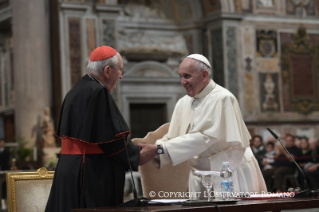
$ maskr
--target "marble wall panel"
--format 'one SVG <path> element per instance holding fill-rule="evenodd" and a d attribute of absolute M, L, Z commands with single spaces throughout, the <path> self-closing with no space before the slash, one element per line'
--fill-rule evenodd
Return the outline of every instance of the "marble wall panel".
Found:
<path fill-rule="evenodd" d="M 102 41 L 103 45 L 107 45 L 112 47 L 115 48 L 116 48 L 115 31 L 115 24 L 113 20 L 102 20 Z"/>
<path fill-rule="evenodd" d="M 258 59 L 256 63 L 256 68 L 261 71 L 266 72 L 279 72 L 280 70 L 279 63 L 280 63 L 278 58 L 258 58 Z"/>
<path fill-rule="evenodd" d="M 70 69 L 71 83 L 71 87 L 73 87 L 76 82 L 82 77 L 82 59 L 81 34 L 81 18 L 69 17 L 68 20 L 69 40 L 69 49 Z"/>
<path fill-rule="evenodd" d="M 184 36 L 184 37 L 188 51 L 188 54 L 192 54 L 196 52 L 194 52 L 193 43 L 193 36 L 191 34 L 187 34 L 185 35 Z"/>
<path fill-rule="evenodd" d="M 245 117 L 250 116 L 255 113 L 255 109 L 254 84 L 255 83 L 253 79 L 254 73 L 254 55 L 255 43 L 254 39 L 255 35 L 255 30 L 252 28 L 247 26 L 243 26 L 240 31 L 241 31 L 241 36 L 239 36 L 241 39 L 242 48 L 237 50 L 239 51 L 238 52 L 241 57 L 242 62 L 241 63 L 241 67 L 242 73 L 240 74 L 243 78 L 243 90 L 244 96 L 243 107 L 242 109 Z"/>
<path fill-rule="evenodd" d="M 86 19 L 86 26 L 87 44 L 87 57 L 89 57 L 92 51 L 97 47 L 96 44 L 96 34 L 95 23 L 95 19 Z"/>
<path fill-rule="evenodd" d="M 252 0 L 241 0 L 242 10 L 244 13 L 252 13 L 253 11 L 253 9 Z"/>
<path fill-rule="evenodd" d="M 215 82 L 222 86 L 225 86 L 224 73 L 224 64 L 223 51 L 223 47 L 222 28 L 218 29 L 211 30 L 212 57 L 211 62 L 212 60 L 213 72 L 213 78 Z"/>
<path fill-rule="evenodd" d="M 236 28 L 234 27 L 228 27 L 226 30 L 226 49 L 227 59 L 228 79 L 228 87 L 230 92 L 234 94 L 237 98 L 238 100 L 238 83 L 237 64 L 237 49 Z"/>
<path fill-rule="evenodd" d="M 245 110 L 246 114 L 250 114 L 254 112 L 255 111 L 254 94 L 254 89 L 253 84 L 254 86 L 253 78 L 253 74 L 251 73 L 246 72 L 245 75 Z"/>

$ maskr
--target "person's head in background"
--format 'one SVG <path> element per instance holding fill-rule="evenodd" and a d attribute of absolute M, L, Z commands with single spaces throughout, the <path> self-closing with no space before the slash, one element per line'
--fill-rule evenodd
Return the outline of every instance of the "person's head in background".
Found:
<path fill-rule="evenodd" d="M 261 136 L 257 135 L 255 135 L 254 137 L 253 135 L 252 142 L 253 147 L 258 148 L 263 145 L 263 140 Z"/>
<path fill-rule="evenodd" d="M 296 145 L 294 143 L 295 138 L 296 137 L 291 134 L 286 134 L 285 139 L 285 147 L 287 148 L 291 148 Z"/>
<path fill-rule="evenodd" d="M 5 142 L 2 138 L 0 141 L 0 148 L 4 148 L 5 146 Z"/>
<path fill-rule="evenodd" d="M 268 153 L 274 151 L 275 149 L 275 144 L 272 142 L 270 142 L 268 141 L 265 148 L 266 148 L 266 150 Z"/>
<path fill-rule="evenodd" d="M 305 153 L 309 150 L 309 147 L 308 138 L 304 136 L 305 137 L 301 137 L 300 140 L 300 148 L 304 154 Z"/>
<path fill-rule="evenodd" d="M 317 147 L 318 141 L 318 139 L 314 138 L 310 138 L 309 141 L 309 149 L 312 151 L 314 151 L 318 149 L 319 147 Z"/>

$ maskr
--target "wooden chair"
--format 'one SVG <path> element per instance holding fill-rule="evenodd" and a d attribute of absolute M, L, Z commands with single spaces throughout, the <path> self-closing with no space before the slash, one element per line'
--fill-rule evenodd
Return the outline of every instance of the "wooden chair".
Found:
<path fill-rule="evenodd" d="M 143 196 L 152 199 L 156 199 L 160 198 L 158 195 L 164 196 L 164 192 L 186 192 L 188 187 L 188 182 L 190 167 L 189 160 L 181 164 L 174 166 L 171 164 L 169 164 L 160 169 L 155 168 L 151 161 L 146 164 L 140 166 L 139 170 L 141 174 L 141 178 L 143 191 Z M 144 138 L 136 138 L 131 140 L 136 144 L 141 142 L 146 143 L 153 144 L 159 139 L 163 137 L 168 131 L 169 123 L 166 123 L 153 132 L 149 132 Z M 172 195 L 166 195 L 162 198 L 169 199 L 180 199 L 186 198 Z M 157 195 L 152 195 L 150 197 L 150 192 Z M 162 192 L 159 194 L 160 191 L 164 191 Z"/>
<path fill-rule="evenodd" d="M 8 212 L 44 212 L 49 195 L 54 175 L 54 171 L 47 171 L 45 167 L 39 169 L 35 172 L 15 172 L 7 173 L 6 177 L 7 181 Z"/>

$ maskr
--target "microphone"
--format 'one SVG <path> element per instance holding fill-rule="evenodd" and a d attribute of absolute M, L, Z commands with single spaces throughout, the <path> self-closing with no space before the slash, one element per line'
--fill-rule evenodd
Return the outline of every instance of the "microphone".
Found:
<path fill-rule="evenodd" d="M 305 175 L 303 171 L 291 155 L 277 135 L 271 130 L 268 127 L 267 129 L 272 135 L 276 140 L 278 140 L 288 154 L 295 164 L 302 174 L 304 178 L 304 184 L 305 190 L 300 192 L 296 194 L 293 198 L 305 197 L 309 197 L 313 194 L 314 196 L 318 191 L 316 190 L 312 190 L 312 191 L 309 189 L 307 181 Z"/>
<path fill-rule="evenodd" d="M 121 204 L 120 207 L 128 207 L 139 206 L 143 206 L 147 205 L 149 200 L 147 198 L 141 197 L 143 198 L 138 198 L 134 180 L 131 166 L 129 158 L 129 156 L 128 152 L 127 147 L 125 149 L 126 151 L 127 161 L 129 165 L 129 169 L 131 174 L 131 178 L 133 187 L 133 191 L 134 199 L 132 200 L 130 200 Z M 126 146 L 126 142 L 124 132 L 122 132 L 124 144 Z M 117 121 L 121 131 L 121 126 L 119 121 L 117 118 Z"/>

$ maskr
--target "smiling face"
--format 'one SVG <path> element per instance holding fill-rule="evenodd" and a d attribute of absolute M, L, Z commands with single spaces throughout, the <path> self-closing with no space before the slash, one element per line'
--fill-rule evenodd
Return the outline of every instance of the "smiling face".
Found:
<path fill-rule="evenodd" d="M 181 84 L 185 89 L 187 93 L 190 97 L 194 97 L 195 96 L 203 90 L 209 82 L 207 69 L 200 72 L 196 69 L 194 67 L 195 60 L 190 58 L 185 58 L 179 67 L 179 71 L 178 72 L 181 78 Z"/>

